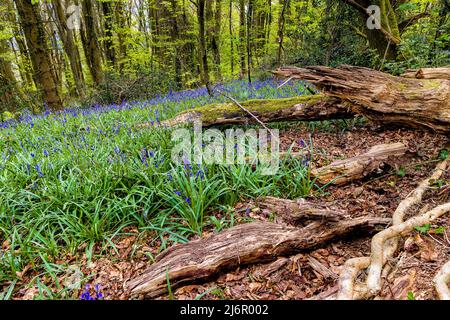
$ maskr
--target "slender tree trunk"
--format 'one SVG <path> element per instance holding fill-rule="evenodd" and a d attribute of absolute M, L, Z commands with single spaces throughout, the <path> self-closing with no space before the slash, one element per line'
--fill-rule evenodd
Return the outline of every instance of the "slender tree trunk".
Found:
<path fill-rule="evenodd" d="M 211 42 L 211 46 L 215 68 L 216 80 L 221 81 L 222 79 L 221 69 L 220 42 L 221 24 L 222 4 L 221 0 L 216 0 L 215 3 L 214 24 L 212 30 Z"/>
<path fill-rule="evenodd" d="M 63 107 L 62 101 L 59 94 L 56 82 L 52 74 L 51 67 L 50 57 L 47 45 L 47 41 L 45 31 L 39 11 L 38 5 L 33 5 L 31 0 L 16 0 L 16 4 L 27 43 L 28 49 L 29 49 L 35 77 L 38 88 L 41 92 L 44 99 L 48 107 L 52 110 L 61 110 Z"/>
<path fill-rule="evenodd" d="M 119 46 L 120 57 L 119 62 L 119 72 L 122 73 L 124 68 L 127 57 L 127 46 L 125 42 L 126 36 L 125 28 L 127 23 L 126 10 L 124 7 L 124 3 L 120 0 L 116 2 L 115 10 L 116 18 L 116 22 L 118 26 L 117 35 Z"/>
<path fill-rule="evenodd" d="M 211 94 L 210 82 L 209 75 L 206 46 L 205 25 L 205 0 L 197 0 L 197 15 L 199 27 L 199 36 L 198 34 L 199 42 L 199 50 L 200 72 L 203 84 L 205 85 L 207 89 L 209 94 Z"/>
<path fill-rule="evenodd" d="M 95 26 L 94 17 L 94 12 L 93 3 L 89 0 L 82 0 L 82 4 L 84 19 L 84 32 L 82 32 L 82 40 L 84 47 L 85 54 L 89 69 L 94 82 L 96 85 L 100 84 L 103 79 L 103 75 L 101 63 L 101 53 L 97 34 Z"/>
<path fill-rule="evenodd" d="M 280 0 L 280 4 L 282 4 L 282 8 L 280 14 L 278 24 L 278 42 L 277 61 L 277 65 L 280 66 L 283 62 L 283 55 L 284 49 L 283 45 L 284 37 L 285 17 L 285 14 L 289 5 L 289 0 Z"/>
<path fill-rule="evenodd" d="M 248 82 L 251 83 L 251 78 L 252 58 L 252 50 L 251 52 L 252 44 L 252 34 L 253 14 L 253 0 L 249 0 L 248 4 L 247 19 L 247 70 L 247 74 Z"/>
<path fill-rule="evenodd" d="M 230 45 L 230 59 L 231 73 L 233 76 L 234 72 L 234 46 L 233 44 L 234 40 L 232 24 L 233 3 L 233 0 L 229 0 L 229 25 Z"/>
<path fill-rule="evenodd" d="M 246 60 L 245 47 L 246 49 L 245 40 L 246 29 L 245 10 L 245 1 L 243 0 L 239 0 L 239 45 L 240 67 L 240 78 L 246 77 L 245 76 L 247 72 L 246 69 Z"/>
<path fill-rule="evenodd" d="M 82 99 L 85 95 L 85 90 L 84 79 L 79 51 L 77 46 L 75 42 L 73 30 L 67 26 L 67 19 L 61 1 L 57 0 L 52 0 L 53 7 L 55 11 L 57 20 L 58 21 L 57 25 L 60 36 L 64 46 L 64 49 L 68 58 L 70 67 L 73 77 L 74 83 L 77 93 Z"/>
<path fill-rule="evenodd" d="M 109 64 L 113 67 L 116 65 L 116 58 L 113 41 L 113 18 L 112 7 L 110 2 L 105 1 L 101 3 L 104 20 L 104 26 L 105 38 L 104 43 L 106 58 Z"/>
<path fill-rule="evenodd" d="M 179 90 L 182 86 L 182 48 L 177 44 L 180 40 L 180 36 L 178 23 L 177 19 L 178 13 L 178 6 L 176 0 L 171 0 L 171 15 L 170 19 L 171 21 L 172 29 L 171 33 L 172 41 L 175 45 L 174 46 L 174 57 L 173 55 L 175 74 L 175 81 Z"/>

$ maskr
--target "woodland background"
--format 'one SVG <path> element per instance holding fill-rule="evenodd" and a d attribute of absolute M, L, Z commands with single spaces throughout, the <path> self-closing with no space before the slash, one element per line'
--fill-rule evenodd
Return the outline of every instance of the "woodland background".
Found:
<path fill-rule="evenodd" d="M 449 0 L 372 0 L 150 0 L 14 0 L 2 0 L 0 7 L 0 111 L 17 112 L 25 108 L 37 112 L 46 109 L 59 110 L 66 106 L 80 105 L 84 107 L 151 98 L 161 93 L 213 84 L 238 78 L 251 80 L 268 78 L 270 70 L 281 65 L 319 65 L 336 66 L 342 64 L 360 65 L 398 74 L 409 68 L 445 65 L 449 63 L 450 38 L 449 33 Z M 370 30 L 366 27 L 367 13 L 364 9 L 373 4 L 381 7 L 382 30 Z M 80 28 L 71 29 L 71 23 L 80 12 Z M 2 115 L 11 118 L 11 112 Z"/>

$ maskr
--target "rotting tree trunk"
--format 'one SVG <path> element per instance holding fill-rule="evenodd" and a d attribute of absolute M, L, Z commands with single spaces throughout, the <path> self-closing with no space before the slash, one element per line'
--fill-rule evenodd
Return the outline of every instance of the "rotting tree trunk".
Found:
<path fill-rule="evenodd" d="M 332 240 L 338 238 L 361 231 L 372 231 L 378 226 L 387 224 L 390 220 L 386 219 L 362 217 L 350 220 L 343 220 L 333 223 L 315 221 L 302 228 L 267 222 L 256 222 L 239 225 L 217 234 L 201 239 L 182 244 L 175 245 L 160 255 L 155 263 L 148 268 L 143 274 L 126 283 L 126 288 L 131 291 L 132 296 L 143 295 L 152 298 L 167 292 L 167 284 L 169 280 L 172 289 L 195 282 L 204 281 L 226 271 L 248 264 L 272 261 L 279 257 L 302 251 L 311 250 Z"/>
<path fill-rule="evenodd" d="M 351 158 L 336 161 L 327 166 L 312 170 L 311 175 L 315 177 L 317 182 L 323 185 L 329 183 L 336 185 L 340 185 L 363 178 L 380 169 L 386 162 L 389 158 L 402 156 L 406 153 L 407 147 L 401 143 L 393 143 L 391 144 L 383 144 L 374 146 L 367 152 Z"/>
<path fill-rule="evenodd" d="M 252 100 L 241 103 L 245 108 L 253 113 L 259 119 L 264 122 L 306 120 L 311 121 L 331 119 L 340 119 L 353 118 L 355 114 L 350 111 L 349 108 L 341 104 L 339 100 L 331 97 L 324 97 L 320 95 L 310 95 L 297 97 L 280 99 Z M 253 117 L 232 103 L 226 103 L 222 104 L 216 104 L 199 107 L 179 113 L 174 118 L 167 120 L 162 123 L 163 126 L 174 126 L 201 121 L 204 127 L 219 125 L 231 125 L 257 123 Z M 150 126 L 150 123 L 139 124 L 138 128 Z"/>
<path fill-rule="evenodd" d="M 401 76 L 406 78 L 427 79 L 443 79 L 450 80 L 450 67 L 443 67 L 439 68 L 430 68 L 410 69 L 406 70 Z"/>
<path fill-rule="evenodd" d="M 372 121 L 384 124 L 397 124 L 417 128 L 428 128 L 437 132 L 450 133 L 450 81 L 442 79 L 412 79 L 394 76 L 367 68 L 348 66 L 344 65 L 336 68 L 317 66 L 303 68 L 289 67 L 277 69 L 274 73 L 281 76 L 309 81 L 328 95 L 338 98 L 351 107 L 353 112 L 363 115 Z"/>

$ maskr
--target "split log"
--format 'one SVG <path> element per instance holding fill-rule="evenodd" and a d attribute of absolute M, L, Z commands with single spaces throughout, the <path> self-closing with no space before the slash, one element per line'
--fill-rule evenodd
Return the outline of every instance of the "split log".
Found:
<path fill-rule="evenodd" d="M 406 78 L 427 79 L 443 79 L 450 80 L 450 67 L 443 67 L 439 68 L 430 68 L 410 69 L 406 70 L 401 76 Z"/>
<path fill-rule="evenodd" d="M 340 103 L 339 99 L 317 95 L 307 95 L 296 97 L 280 99 L 251 100 L 240 103 L 263 122 L 290 121 L 314 121 L 332 119 L 344 119 L 353 118 L 355 114 L 350 111 L 349 108 Z M 200 121 L 204 127 L 209 127 L 215 125 L 244 125 L 257 123 L 253 117 L 233 103 L 225 103 L 208 105 L 181 112 L 171 119 L 162 122 L 162 125 L 168 127 Z M 139 124 L 139 127 L 149 127 L 149 123 Z"/>
<path fill-rule="evenodd" d="M 222 272 L 234 269 L 240 266 L 256 263 L 274 261 L 279 257 L 315 248 L 337 238 L 362 231 L 371 232 L 378 226 L 388 224 L 391 219 L 370 218 L 362 217 L 350 220 L 344 220 L 334 223 L 327 223 L 316 221 L 302 228 L 267 222 L 254 222 L 235 226 L 225 231 L 208 237 L 182 244 L 175 245 L 158 256 L 157 261 L 142 274 L 126 283 L 126 288 L 131 291 L 132 296 L 144 295 L 151 298 L 166 293 L 168 289 L 168 281 L 173 289 L 189 283 L 204 281 L 213 277 Z"/>
<path fill-rule="evenodd" d="M 336 161 L 327 166 L 311 170 L 311 175 L 316 178 L 317 182 L 323 185 L 330 183 L 336 185 L 340 185 L 363 178 L 380 169 L 386 162 L 389 158 L 402 156 L 406 153 L 407 147 L 401 143 L 393 143 L 391 144 L 382 144 L 374 146 L 366 153 L 350 158 Z"/>
<path fill-rule="evenodd" d="M 349 66 L 343 66 L 336 68 L 317 66 L 303 68 L 287 67 L 276 70 L 274 74 L 290 78 L 306 80 L 328 95 L 341 99 L 342 103 L 348 105 L 354 113 L 360 114 L 373 121 L 383 124 L 397 124 L 415 128 L 428 128 L 437 132 L 450 133 L 450 80 L 440 79 L 413 79 L 393 76 L 382 72 L 366 68 Z"/>

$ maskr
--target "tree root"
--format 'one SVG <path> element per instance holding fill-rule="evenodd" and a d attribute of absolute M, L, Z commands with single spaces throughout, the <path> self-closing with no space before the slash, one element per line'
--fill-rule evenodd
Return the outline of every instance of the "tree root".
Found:
<path fill-rule="evenodd" d="M 441 300 L 450 300 L 450 290 L 448 284 L 446 284 L 450 282 L 450 261 L 448 261 L 440 270 L 437 274 L 434 279 L 435 288 L 437 292 L 438 296 Z"/>
<path fill-rule="evenodd" d="M 394 213 L 393 220 L 393 226 L 375 235 L 372 240 L 371 253 L 371 257 L 355 258 L 351 259 L 346 262 L 340 275 L 338 299 L 351 299 L 370 298 L 380 292 L 381 288 L 381 278 L 383 267 L 387 260 L 391 258 L 398 246 L 398 236 L 412 231 L 415 227 L 423 225 L 431 222 L 442 215 L 450 211 L 450 203 L 443 204 L 425 213 L 403 222 L 403 219 L 408 209 L 421 202 L 423 195 L 429 184 L 430 180 L 437 180 L 447 168 L 447 159 L 437 166 L 431 177 L 423 181 L 411 195 L 402 201 Z M 364 285 L 356 293 L 355 286 L 355 280 L 361 270 L 368 268 L 368 274 L 365 287 Z"/>

